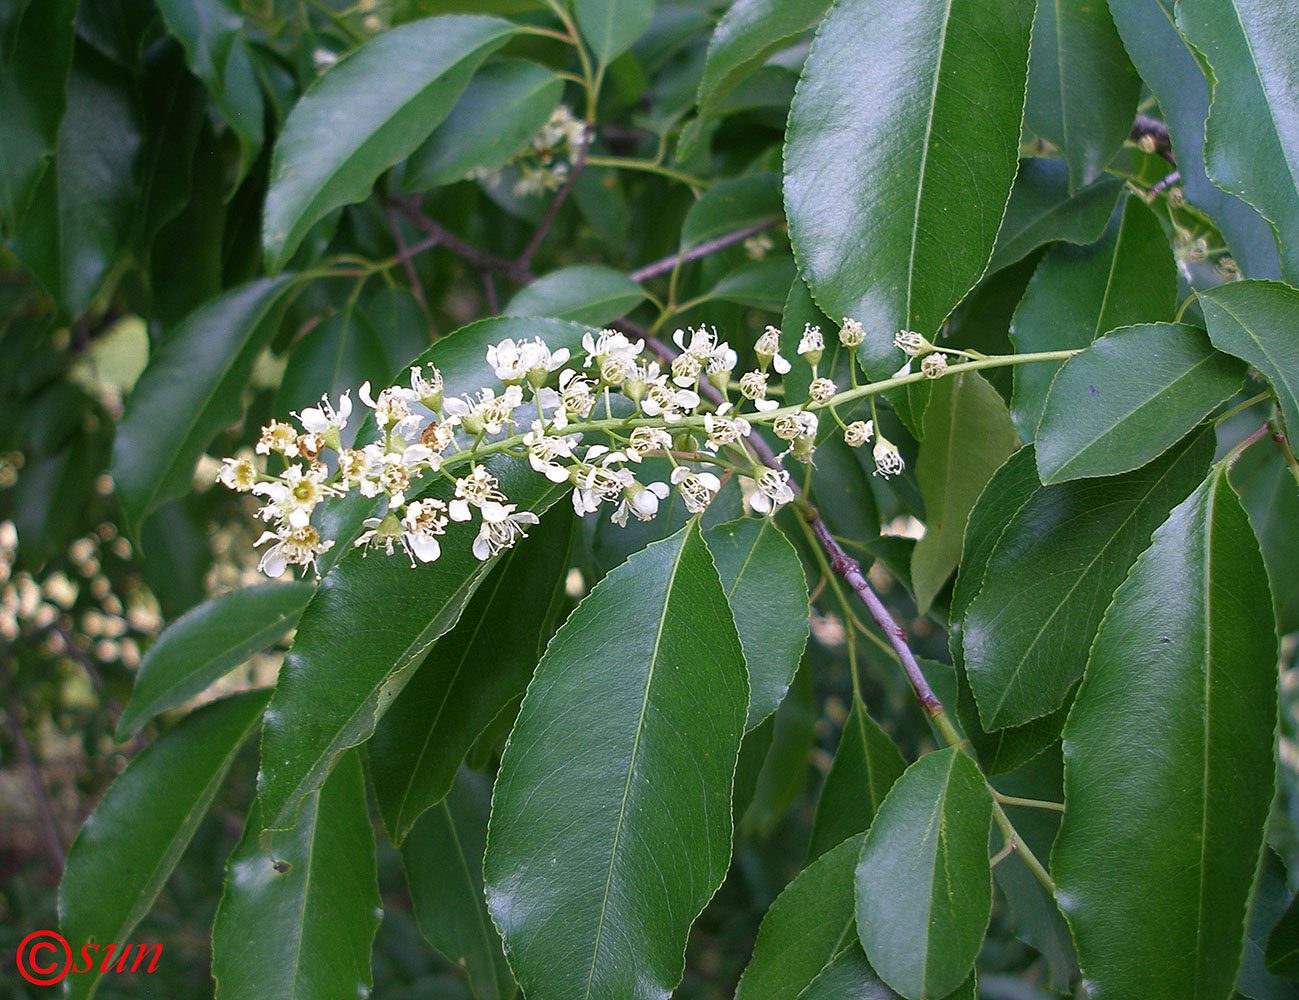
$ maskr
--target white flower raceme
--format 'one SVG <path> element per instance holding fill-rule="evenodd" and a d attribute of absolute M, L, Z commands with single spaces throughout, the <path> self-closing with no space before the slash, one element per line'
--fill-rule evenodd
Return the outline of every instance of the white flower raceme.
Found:
<path fill-rule="evenodd" d="M 573 448 L 578 439 L 574 436 L 546 435 L 542 421 L 534 420 L 528 433 L 524 435 L 523 442 L 528 451 L 529 462 L 534 471 L 541 473 L 552 482 L 558 483 L 566 481 L 570 475 L 568 467 L 556 461 L 557 458 L 572 458 Z"/>
<path fill-rule="evenodd" d="M 903 470 L 905 464 L 896 446 L 881 434 L 877 438 L 873 450 L 872 455 L 876 465 L 876 472 L 886 478 L 899 473 Z"/>
<path fill-rule="evenodd" d="M 791 363 L 779 354 L 781 332 L 778 328 L 768 325 L 755 343 L 754 351 L 764 371 L 770 364 L 778 374 L 787 374 L 791 369 Z"/>
<path fill-rule="evenodd" d="M 863 344 L 865 337 L 865 332 L 861 323 L 854 319 L 844 316 L 839 333 L 840 342 L 845 346 L 854 349 Z"/>
<path fill-rule="evenodd" d="M 705 471 L 695 473 L 684 467 L 676 467 L 670 477 L 672 484 L 676 486 L 683 499 L 688 511 L 692 513 L 700 513 L 706 510 L 721 487 L 721 481 L 715 474 Z"/>
<path fill-rule="evenodd" d="M 512 547 L 519 539 L 527 535 L 522 525 L 534 525 L 540 522 L 537 514 L 527 511 L 520 511 L 516 513 L 514 504 L 507 504 L 502 509 L 500 516 L 489 520 L 485 515 L 472 546 L 473 555 L 480 560 L 486 561 L 500 552 Z"/>
<path fill-rule="evenodd" d="M 794 496 L 788 472 L 783 469 L 774 469 L 768 468 L 756 473 L 754 492 L 750 498 L 750 504 L 755 511 L 760 514 L 774 513 L 777 508 L 793 500 Z"/>
<path fill-rule="evenodd" d="M 851 447 L 860 447 L 869 442 L 873 435 L 873 421 L 859 421 L 849 423 L 844 433 L 845 442 Z"/>
<path fill-rule="evenodd" d="M 667 483 L 656 482 L 645 485 L 634 482 L 623 490 L 623 496 L 611 518 L 614 523 L 625 527 L 629 513 L 634 514 L 639 521 L 650 521 L 656 516 L 660 502 L 671 491 Z"/>

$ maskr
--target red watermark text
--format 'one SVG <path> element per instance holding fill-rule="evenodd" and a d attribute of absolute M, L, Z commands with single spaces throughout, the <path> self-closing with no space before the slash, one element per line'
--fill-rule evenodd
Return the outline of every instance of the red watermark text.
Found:
<path fill-rule="evenodd" d="M 119 947 L 114 944 L 100 945 L 87 942 L 76 956 L 62 934 L 49 930 L 37 930 L 26 936 L 17 948 L 16 959 L 18 971 L 30 983 L 40 986 L 55 985 L 70 974 L 83 974 L 95 971 L 97 962 L 100 973 L 154 972 L 163 949 L 161 943 L 149 944 L 127 943 Z"/>

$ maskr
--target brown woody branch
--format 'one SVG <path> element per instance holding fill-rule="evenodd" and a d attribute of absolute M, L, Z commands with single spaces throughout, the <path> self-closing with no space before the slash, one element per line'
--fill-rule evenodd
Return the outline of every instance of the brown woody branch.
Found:
<path fill-rule="evenodd" d="M 629 273 L 629 277 L 634 281 L 638 282 L 670 272 L 677 266 L 711 254 L 775 227 L 780 221 L 774 219 L 766 222 L 757 223 L 703 243 L 683 253 L 673 254 L 651 263 Z"/>

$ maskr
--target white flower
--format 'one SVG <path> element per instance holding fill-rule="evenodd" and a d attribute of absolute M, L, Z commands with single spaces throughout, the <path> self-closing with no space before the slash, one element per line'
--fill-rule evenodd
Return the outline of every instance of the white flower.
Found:
<path fill-rule="evenodd" d="M 410 373 L 411 394 L 423 405 L 434 410 L 440 410 L 445 387 L 443 377 L 439 369 L 430 365 L 428 377 L 424 375 L 423 366 L 411 366 Z"/>
<path fill-rule="evenodd" d="M 776 436 L 782 440 L 791 441 L 801 437 L 815 437 L 819 420 L 815 414 L 805 411 L 799 411 L 794 413 L 780 416 L 773 422 L 772 429 Z"/>
<path fill-rule="evenodd" d="M 704 419 L 704 427 L 707 437 L 705 448 L 716 454 L 720 448 L 738 441 L 740 437 L 748 437 L 751 431 L 751 426 L 747 420 L 741 417 L 728 417 L 724 415 L 731 410 L 731 403 L 723 403 L 715 413 L 706 413 Z"/>
<path fill-rule="evenodd" d="M 628 460 L 639 463 L 646 453 L 656 451 L 667 451 L 672 449 L 672 438 L 665 429 L 656 427 L 638 427 L 632 431 L 626 453 Z"/>
<path fill-rule="evenodd" d="M 680 421 L 684 415 L 699 405 L 701 399 L 696 392 L 686 389 L 675 389 L 668 382 L 666 376 L 660 376 L 647 385 L 645 397 L 641 405 L 644 413 L 649 416 L 660 416 L 668 423 L 675 423 Z"/>
<path fill-rule="evenodd" d="M 627 456 L 620 452 L 611 452 L 603 445 L 596 445 L 587 450 L 584 463 L 572 474 L 575 488 L 572 498 L 575 511 L 580 516 L 596 511 L 602 502 L 616 502 L 627 488 L 635 482 L 631 471 L 611 467 L 626 460 Z"/>
<path fill-rule="evenodd" d="M 472 551 L 475 557 L 482 561 L 486 561 L 500 552 L 512 547 L 519 538 L 526 537 L 526 532 L 522 526 L 526 524 L 537 524 L 540 520 L 535 513 L 524 511 L 515 513 L 515 504 L 507 504 L 502 509 L 501 516 L 489 520 L 484 517 L 477 536 L 472 545 Z"/>
<path fill-rule="evenodd" d="M 886 478 L 901 472 L 904 467 L 904 462 L 897 448 L 881 434 L 877 438 L 872 454 L 876 467 L 876 472 Z"/>
<path fill-rule="evenodd" d="M 412 559 L 427 563 L 437 560 L 440 555 L 440 544 L 436 537 L 445 533 L 448 522 L 447 504 L 439 498 L 412 501 L 407 507 L 401 523 L 404 529 L 402 541 Z"/>
<path fill-rule="evenodd" d="M 660 501 L 666 497 L 670 491 L 668 484 L 660 482 L 651 483 L 644 486 L 634 482 L 623 491 L 623 497 L 611 518 L 614 523 L 625 527 L 629 512 L 639 520 L 644 521 L 652 520 L 657 513 Z"/>
<path fill-rule="evenodd" d="M 685 467 L 678 467 L 673 470 L 670 478 L 673 485 L 676 485 L 684 501 L 688 511 L 692 513 L 699 513 L 706 510 L 721 487 L 721 482 L 717 476 L 709 472 L 695 473 Z"/>
<path fill-rule="evenodd" d="M 342 495 L 334 488 L 323 484 L 329 472 L 322 466 L 317 464 L 308 469 L 298 465 L 288 466 L 280 480 L 257 483 L 251 492 L 267 497 L 270 502 L 258 512 L 264 521 L 280 520 L 295 528 L 307 525 L 316 506 L 328 496 Z"/>
<path fill-rule="evenodd" d="M 946 372 L 948 367 L 948 360 L 947 355 L 941 352 L 935 352 L 925 357 L 921 362 L 920 368 L 921 372 L 926 378 L 935 379 L 942 377 Z"/>
<path fill-rule="evenodd" d="M 844 316 L 839 334 L 840 342 L 845 346 L 854 349 L 862 344 L 865 338 L 865 332 L 861 323 L 854 319 Z"/>
<path fill-rule="evenodd" d="M 814 326 L 810 324 L 805 324 L 805 328 L 799 342 L 797 353 L 812 365 L 818 364 L 824 349 L 824 339 L 819 326 Z"/>
<path fill-rule="evenodd" d="M 381 390 L 377 397 L 372 397 L 370 381 L 365 381 L 358 391 L 358 395 L 364 404 L 372 408 L 375 412 L 376 422 L 381 429 L 388 429 L 411 419 L 409 405 L 412 391 L 393 386 Z"/>
<path fill-rule="evenodd" d="M 224 486 L 237 492 L 250 492 L 257 483 L 258 472 L 253 460 L 246 455 L 237 458 L 231 457 L 224 458 L 222 467 L 217 476 L 218 481 Z"/>
<path fill-rule="evenodd" d="M 894 346 L 913 358 L 918 357 L 932 349 L 932 345 L 920 334 L 903 329 L 894 336 Z"/>
<path fill-rule="evenodd" d="M 673 380 L 678 386 L 687 387 L 695 385 L 704 369 L 706 361 L 698 355 L 691 353 L 684 353 L 679 355 L 672 361 L 671 366 Z"/>
<path fill-rule="evenodd" d="M 318 572 L 315 557 L 333 547 L 334 541 L 322 541 L 314 526 L 309 524 L 295 527 L 284 524 L 277 532 L 265 531 L 255 544 L 259 546 L 270 540 L 275 541 L 263 554 L 259 563 L 259 570 L 271 578 L 277 578 L 283 574 L 288 565 L 310 566 Z"/>
<path fill-rule="evenodd" d="M 844 433 L 845 442 L 851 447 L 860 447 L 868 443 L 873 435 L 873 421 L 862 421 L 858 420 L 849 424 Z"/>
<path fill-rule="evenodd" d="M 750 504 L 755 511 L 761 514 L 773 513 L 778 507 L 793 500 L 794 496 L 788 472 L 783 469 L 774 469 L 768 468 L 759 473 L 755 480 L 755 490 L 750 499 Z"/>
<path fill-rule="evenodd" d="M 837 391 L 835 383 L 830 378 L 820 377 L 813 380 L 809 386 L 809 400 L 815 404 L 824 404 L 834 397 Z"/>
<path fill-rule="evenodd" d="M 298 456 L 298 433 L 291 424 L 273 420 L 263 428 L 254 450 L 259 454 L 268 455 L 273 451 L 282 455 L 286 458 L 293 458 Z"/>
<path fill-rule="evenodd" d="M 765 232 L 749 237 L 743 241 L 743 247 L 747 256 L 753 260 L 762 260 L 774 246 L 773 240 Z"/>
<path fill-rule="evenodd" d="M 555 461 L 558 458 L 571 458 L 573 454 L 573 447 L 577 439 L 570 436 L 546 436 L 541 420 L 534 420 L 530 431 L 524 435 L 523 442 L 529 452 L 529 462 L 534 471 L 543 474 L 550 482 L 558 483 L 566 481 L 569 477 L 569 468 Z"/>
<path fill-rule="evenodd" d="M 766 399 L 768 374 L 757 370 L 744 373 L 739 382 L 739 388 L 742 396 L 754 402 L 755 407 L 760 411 L 769 411 L 778 407 L 778 401 Z"/>
<path fill-rule="evenodd" d="M 577 370 L 565 369 L 559 375 L 559 401 L 561 405 L 556 415 L 555 423 L 557 428 L 562 430 L 570 418 L 584 419 L 588 416 L 596 401 L 595 391 L 596 383 L 590 378 Z"/>
<path fill-rule="evenodd" d="M 318 435 L 326 444 L 336 449 L 340 447 L 340 432 L 345 428 L 352 409 L 352 404 L 349 393 L 345 392 L 340 398 L 337 408 L 331 405 L 327 395 L 321 397 L 321 404 L 317 407 L 308 407 L 295 414 L 308 433 Z"/>
<path fill-rule="evenodd" d="M 791 370 L 791 363 L 779 353 L 781 332 L 778 328 L 768 325 L 755 343 L 754 351 L 764 370 L 769 364 L 774 366 L 776 373 L 785 374 Z"/>
<path fill-rule="evenodd" d="M 455 486 L 455 497 L 448 506 L 450 519 L 460 523 L 471 519 L 471 507 L 478 508 L 484 520 L 499 520 L 503 515 L 505 496 L 499 489 L 498 480 L 488 472 L 484 466 L 476 464 L 467 476 L 457 479 Z"/>
<path fill-rule="evenodd" d="M 529 341 L 508 339 L 487 348 L 486 356 L 497 377 L 508 384 L 521 382 L 534 372 L 545 374 L 558 368 L 567 362 L 570 353 L 566 347 L 553 352 L 539 337 Z"/>
<path fill-rule="evenodd" d="M 450 398 L 445 401 L 446 413 L 459 418 L 460 423 L 470 433 L 475 435 L 484 431 L 490 434 L 498 434 L 511 419 L 513 411 L 523 403 L 523 390 L 516 384 L 510 384 L 499 397 L 490 386 L 479 390 L 476 400 L 468 397 Z"/>
<path fill-rule="evenodd" d="M 644 340 L 638 340 L 633 343 L 627 336 L 616 330 L 604 329 L 594 338 L 588 333 L 583 336 L 583 348 L 588 356 L 586 364 L 589 367 L 593 360 L 598 364 L 607 359 L 618 359 L 633 365 L 644 349 Z"/>

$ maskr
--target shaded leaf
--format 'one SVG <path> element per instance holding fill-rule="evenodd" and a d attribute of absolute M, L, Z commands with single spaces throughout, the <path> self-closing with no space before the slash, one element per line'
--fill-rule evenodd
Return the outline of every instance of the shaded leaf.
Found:
<path fill-rule="evenodd" d="M 859 943 L 853 942 L 833 958 L 809 985 L 797 995 L 799 1000 L 841 1000 L 846 997 L 855 1000 L 894 1000 L 898 996 L 875 975 Z"/>
<path fill-rule="evenodd" d="M 1092 243 L 1099 239 L 1123 190 L 1123 182 L 1115 177 L 1103 176 L 1074 195 L 1069 190 L 1068 168 L 1062 161 L 1050 159 L 1026 159 L 1021 161 L 988 269 L 994 271 L 1010 265 L 1043 244 L 1059 241 L 1083 245 Z"/>
<path fill-rule="evenodd" d="M 1219 465 L 1159 528 L 1106 612 L 1065 732 L 1065 794 L 1068 807 L 1051 862 L 1059 900 L 1074 932 L 1083 971 L 1094 999 L 1228 997 L 1239 966 L 1248 898 L 1259 859 L 1275 776 L 1274 746 L 1277 717 L 1277 644 L 1264 566 L 1243 510 Z"/>
<path fill-rule="evenodd" d="M 578 26 L 601 65 L 607 65 L 631 46 L 649 27 L 654 17 L 655 0 L 572 0 Z"/>
<path fill-rule="evenodd" d="M 1282 455 L 1263 446 L 1245 451 L 1232 467 L 1230 474 L 1233 485 L 1238 491 L 1260 544 L 1269 575 L 1280 635 L 1299 630 L 1299 547 L 1294 544 L 1294 529 L 1299 522 L 1299 497 L 1294 478 Z"/>
<path fill-rule="evenodd" d="M 743 265 L 723 277 L 714 287 L 697 301 L 722 300 L 778 313 L 783 309 L 790 284 L 796 273 L 793 263 L 786 258 L 773 258 Z"/>
<path fill-rule="evenodd" d="M 596 265 L 576 265 L 550 272 L 519 291 L 505 307 L 504 314 L 524 316 L 546 316 L 599 326 L 624 316 L 646 299 L 644 290 L 623 272 Z"/>
<path fill-rule="evenodd" d="M 677 534 L 634 555 L 595 586 L 552 640 L 528 690 L 497 778 L 484 870 L 490 911 L 502 933 L 511 965 L 524 991 L 553 997 L 663 997 L 681 979 L 688 926 L 720 884 L 728 866 L 731 835 L 731 783 L 743 728 L 747 693 L 742 652 L 715 569 L 695 521 Z"/>
<path fill-rule="evenodd" d="M 781 175 L 774 173 L 760 173 L 721 182 L 712 187 L 690 207 L 682 226 L 681 237 L 681 250 L 687 250 L 711 239 L 757 224 L 783 220 L 784 212 L 781 197 Z"/>

